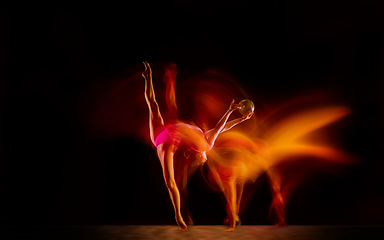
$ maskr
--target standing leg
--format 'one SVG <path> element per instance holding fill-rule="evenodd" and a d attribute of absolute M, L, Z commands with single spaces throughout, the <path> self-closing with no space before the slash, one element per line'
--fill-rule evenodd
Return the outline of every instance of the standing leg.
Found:
<path fill-rule="evenodd" d="M 145 80 L 145 91 L 144 93 L 145 99 L 149 109 L 149 121 L 150 137 L 153 144 L 155 144 L 155 140 L 156 136 L 154 130 L 155 132 L 155 129 L 164 125 L 164 121 L 160 112 L 160 110 L 157 102 L 155 96 L 155 94 L 152 81 L 152 71 L 150 66 L 148 62 L 143 62 L 145 69 L 142 74 Z"/>
<path fill-rule="evenodd" d="M 171 200 L 174 207 L 175 213 L 175 218 L 179 226 L 182 231 L 187 231 L 187 226 L 184 221 L 181 214 L 181 207 L 180 193 L 176 183 L 175 178 L 173 160 L 175 150 L 176 150 L 174 145 L 167 143 L 162 143 L 157 148 L 157 153 L 161 163 L 163 170 L 163 175 L 166 185 L 168 189 Z"/>

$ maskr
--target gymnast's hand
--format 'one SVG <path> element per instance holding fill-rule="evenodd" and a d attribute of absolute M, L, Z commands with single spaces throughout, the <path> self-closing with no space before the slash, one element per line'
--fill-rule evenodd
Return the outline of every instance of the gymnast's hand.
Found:
<path fill-rule="evenodd" d="M 235 100 L 233 99 L 229 108 L 229 111 L 232 111 L 240 109 L 242 106 L 243 105 L 235 104 Z"/>
<path fill-rule="evenodd" d="M 152 71 L 150 66 L 148 62 L 145 61 L 143 62 L 145 69 L 142 73 L 142 76 L 146 79 L 150 78 L 152 75 Z"/>
<path fill-rule="evenodd" d="M 249 119 L 253 116 L 254 112 L 253 111 L 241 117 L 241 120 L 244 121 Z"/>

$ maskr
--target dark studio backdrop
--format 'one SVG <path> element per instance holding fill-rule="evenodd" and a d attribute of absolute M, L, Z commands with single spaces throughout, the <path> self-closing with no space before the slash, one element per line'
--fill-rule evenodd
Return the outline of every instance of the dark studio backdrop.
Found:
<path fill-rule="evenodd" d="M 196 73 L 211 68 L 220 69 L 231 75 L 244 90 L 251 92 L 265 106 L 316 90 L 332 92 L 337 102 L 351 107 L 352 113 L 336 127 L 338 145 L 361 160 L 359 165 L 345 167 L 338 175 L 319 175 L 294 191 L 287 206 L 287 224 L 383 224 L 384 206 L 383 121 L 384 33 L 383 4 L 378 1 L 240 1 L 144 1 L 120 5 L 107 4 L 73 5 L 3 4 L 0 9 L 0 61 L 0 224 L 175 224 L 173 209 L 161 173 L 161 168 L 153 148 L 128 135 L 102 134 L 93 126 L 94 115 L 111 89 L 133 74 L 140 76 L 143 61 L 158 63 L 172 61 L 177 63 L 181 82 L 185 73 Z M 192 213 L 196 224 L 221 224 L 226 214 L 219 195 L 208 191 L 197 174 L 189 184 Z M 248 211 L 243 217 L 244 224 L 273 224 L 268 217 L 268 206 L 271 200 L 268 183 L 263 175 L 254 185 L 258 190 L 250 199 Z M 126 115 L 134 117 L 137 110 L 146 115 L 146 111 L 143 97 L 126 105 Z M 144 80 L 131 85 L 144 87 Z"/>

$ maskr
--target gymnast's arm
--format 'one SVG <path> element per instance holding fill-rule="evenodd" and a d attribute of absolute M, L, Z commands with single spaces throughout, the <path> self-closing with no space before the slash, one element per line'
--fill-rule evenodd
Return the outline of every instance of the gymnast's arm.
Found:
<path fill-rule="evenodd" d="M 253 114 L 253 112 L 249 113 L 248 114 L 236 119 L 231 121 L 227 123 L 226 124 L 221 132 L 221 133 L 229 130 L 233 127 L 240 123 L 242 123 L 242 122 L 251 118 Z"/>
<path fill-rule="evenodd" d="M 222 132 L 229 117 L 233 111 L 239 109 L 240 107 L 240 105 L 234 103 L 234 100 L 233 100 L 228 110 L 227 111 L 219 121 L 216 125 L 215 128 L 205 133 L 208 143 L 210 147 L 213 147 L 215 141 L 218 135 Z"/>
<path fill-rule="evenodd" d="M 241 123 L 246 120 L 250 119 L 253 115 L 253 112 L 252 112 L 248 114 L 236 119 L 226 123 L 223 128 L 220 132 L 221 133 L 222 133 L 229 130 L 233 127 Z M 214 129 L 211 129 L 206 132 L 205 133 L 205 134 L 207 137 L 208 138 Z"/>

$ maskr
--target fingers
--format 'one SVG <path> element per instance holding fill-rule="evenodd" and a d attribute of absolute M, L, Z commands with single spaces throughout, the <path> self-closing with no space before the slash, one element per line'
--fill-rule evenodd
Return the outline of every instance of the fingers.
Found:
<path fill-rule="evenodd" d="M 245 119 L 250 119 L 252 116 L 254 112 L 251 112 L 247 114 Z"/>
<path fill-rule="evenodd" d="M 236 104 L 235 105 L 235 100 L 233 99 L 230 105 L 230 109 L 233 111 L 239 109 L 240 107 L 240 105 Z"/>
<path fill-rule="evenodd" d="M 234 98 L 231 103 L 231 107 L 232 105 L 235 110 L 241 109 L 245 107 L 245 105 L 236 104 L 233 102 L 235 102 Z"/>
<path fill-rule="evenodd" d="M 233 104 L 233 106 L 234 110 L 238 110 L 244 107 L 243 105 L 235 104 Z"/>
<path fill-rule="evenodd" d="M 249 119 L 253 116 L 254 112 L 251 112 L 241 117 L 242 119 L 242 121 L 248 120 Z"/>

